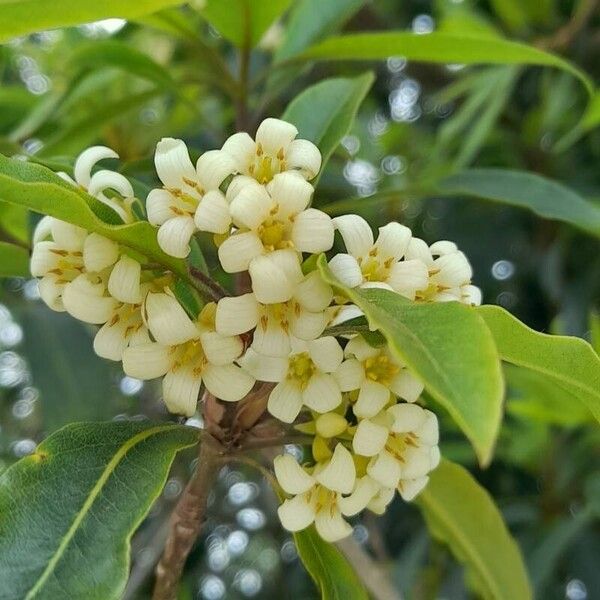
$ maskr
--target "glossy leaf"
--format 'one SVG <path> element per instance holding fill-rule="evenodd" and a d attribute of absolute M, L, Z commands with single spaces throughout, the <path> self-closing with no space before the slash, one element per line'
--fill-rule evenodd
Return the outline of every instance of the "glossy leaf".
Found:
<path fill-rule="evenodd" d="M 25 248 L 9 243 L 0 241 L 0 277 L 26 277 L 29 273 L 29 253 Z"/>
<path fill-rule="evenodd" d="M 337 78 L 327 79 L 306 89 L 295 98 L 288 106 L 281 118 L 294 124 L 299 130 L 298 137 L 310 140 L 318 146 L 322 155 L 322 172 L 328 160 L 343 138 L 350 131 L 359 108 L 374 80 L 373 73 L 365 73 L 359 77 L 353 78 Z"/>
<path fill-rule="evenodd" d="M 360 580 L 351 566 L 341 552 L 333 545 L 324 541 L 318 534 L 313 526 L 307 529 L 293 534 L 297 550 L 304 566 L 315 582 L 321 592 L 321 600 L 368 600 L 369 596 Z"/>
<path fill-rule="evenodd" d="M 129 572 L 129 539 L 161 491 L 176 452 L 198 442 L 198 430 L 169 424 L 109 422 L 72 424 L 55 433 L 43 442 L 32 455 L 22 459 L 6 471 L 0 479 L 0 578 L 5 599 L 49 600 L 69 598 L 108 600 L 121 598 Z"/>
<path fill-rule="evenodd" d="M 490 496 L 463 467 L 443 459 L 438 468 L 431 473 L 429 483 L 415 501 L 422 511 L 431 534 L 448 545 L 458 560 L 465 565 L 480 595 L 484 598 L 496 600 L 526 600 L 533 598 L 527 574 L 519 548 L 506 528 L 501 515 Z"/>
<path fill-rule="evenodd" d="M 156 229 L 147 222 L 137 222 L 125 225 L 110 224 L 100 219 L 92 208 L 96 209 L 105 219 L 115 215 L 98 201 L 84 192 L 67 183 L 43 166 L 22 161 L 10 159 L 0 155 L 0 200 L 26 207 L 31 210 L 58 218 L 103 235 L 139 252 L 185 277 L 187 272 L 184 262 L 166 255 L 160 248 L 156 240 Z"/>
<path fill-rule="evenodd" d="M 588 343 L 579 338 L 549 335 L 537 332 L 528 327 L 502 308 L 495 306 L 482 306 L 477 309 L 480 316 L 484 319 L 494 338 L 501 358 L 506 362 L 535 371 L 558 389 L 565 390 L 569 395 L 565 398 L 575 398 L 585 406 L 600 422 L 600 358 Z M 564 408 L 568 410 L 568 402 Z"/>
<path fill-rule="evenodd" d="M 600 205 L 585 199 L 566 186 L 533 173 L 490 168 L 464 170 L 441 181 L 437 192 L 445 195 L 470 196 L 525 208 L 544 218 L 565 222 L 589 234 L 600 237 Z"/>
<path fill-rule="evenodd" d="M 29 211 L 22 207 L 4 202 L 0 200 L 0 230 L 6 234 L 12 239 L 28 245 L 30 240 L 29 225 Z"/>
<path fill-rule="evenodd" d="M 444 406 L 471 442 L 481 463 L 486 465 L 490 460 L 500 424 L 503 395 L 503 382 L 498 354 L 493 339 L 484 322 L 473 308 L 456 302 L 440 303 L 413 303 L 390 291 L 379 289 L 350 289 L 340 285 L 330 272 L 322 256 L 318 265 L 324 278 L 363 310 L 372 328 L 378 329 L 387 339 L 390 350 L 420 378 L 431 395 Z"/>
<path fill-rule="evenodd" d="M 120 0 L 62 0 L 58 1 L 46 0 L 12 0 L 8 2 L 0 2 L 0 42 L 4 42 L 10 38 L 42 30 L 86 23 L 111 17 L 132 18 L 157 11 L 165 7 L 180 4 L 180 0 L 137 0 L 133 2 L 124 2 Z"/>
<path fill-rule="evenodd" d="M 290 5 L 291 0 L 207 0 L 206 5 L 201 12 L 204 18 L 222 35 L 236 45 L 242 47 L 247 43 L 251 46 L 256 46 L 268 28 Z"/>
<path fill-rule="evenodd" d="M 410 60 L 439 63 L 486 64 L 518 64 L 553 67 L 563 69 L 578 78 L 586 88 L 589 94 L 593 93 L 594 85 L 587 75 L 567 61 L 555 55 L 518 42 L 509 41 L 487 35 L 472 35 L 449 33 L 432 33 L 425 35 L 403 32 L 387 32 L 383 33 L 362 33 L 333 37 L 307 49 L 300 57 L 307 59 L 332 60 L 383 60 L 390 56 L 403 56 Z"/>
<path fill-rule="evenodd" d="M 39 407 L 41 412 L 44 431 L 52 432 L 71 422 L 93 420 L 109 420 L 116 412 L 116 403 L 111 401 L 112 397 L 118 396 L 110 362 L 97 356 L 93 349 L 93 332 L 89 326 L 74 319 L 66 313 L 53 312 L 41 303 L 29 303 L 14 307 L 14 313 L 21 325 L 24 337 L 22 347 L 31 375 L 33 386 L 39 390 Z"/>

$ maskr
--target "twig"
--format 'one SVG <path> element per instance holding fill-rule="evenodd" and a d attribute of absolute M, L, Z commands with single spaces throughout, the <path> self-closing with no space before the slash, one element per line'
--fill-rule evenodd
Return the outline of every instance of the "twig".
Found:
<path fill-rule="evenodd" d="M 196 288 L 203 294 L 208 296 L 213 300 L 217 302 L 222 298 L 230 295 L 226 290 L 215 281 L 209 277 L 199 269 L 190 265 L 189 272 L 193 279 Z"/>
<path fill-rule="evenodd" d="M 600 4 L 599 0 L 583 0 L 580 4 L 570 20 L 562 27 L 555 32 L 551 37 L 540 40 L 536 45 L 539 47 L 550 50 L 554 50 L 567 48 L 571 44 L 578 34 L 586 25 Z"/>
<path fill-rule="evenodd" d="M 374 600 L 402 600 L 401 596 L 390 581 L 384 569 L 372 559 L 360 545 L 355 540 L 350 537 L 336 543 L 338 548 L 344 555 L 352 566 Z"/>
<path fill-rule="evenodd" d="M 205 518 L 208 496 L 221 462 L 221 446 L 215 439 L 207 435 L 203 439 L 200 445 L 198 465 L 196 471 L 186 487 L 170 519 L 170 529 L 163 554 L 156 568 L 156 580 L 152 600 L 176 600 L 178 584 L 187 558 L 200 532 Z"/>

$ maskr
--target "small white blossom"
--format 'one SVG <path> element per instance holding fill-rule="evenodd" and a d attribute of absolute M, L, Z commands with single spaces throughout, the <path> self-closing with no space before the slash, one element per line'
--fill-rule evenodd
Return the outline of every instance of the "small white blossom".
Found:
<path fill-rule="evenodd" d="M 235 297 L 222 298 L 218 303 L 216 314 L 216 330 L 223 335 L 238 335 L 254 330 L 252 348 L 261 355 L 286 357 L 291 351 L 291 336 L 307 341 L 317 339 L 326 327 L 327 317 L 326 309 L 334 296 L 331 288 L 324 283 L 318 272 L 314 271 L 307 275 L 295 286 L 290 300 L 278 303 L 267 304 L 259 302 L 254 292 Z"/>
<path fill-rule="evenodd" d="M 208 391 L 221 400 L 236 401 L 244 397 L 254 385 L 254 378 L 233 362 L 242 354 L 243 344 L 239 337 L 219 335 L 214 329 L 214 304 L 206 305 L 196 322 L 192 321 L 174 298 L 164 293 L 149 293 L 145 303 L 146 323 L 156 341 L 128 347 L 123 354 L 123 368 L 128 375 L 141 379 L 151 379 L 163 376 L 163 398 L 170 412 L 191 416 L 195 411 L 200 388 L 203 383 Z"/>
<path fill-rule="evenodd" d="M 334 232 L 332 219 L 320 210 L 308 207 L 313 191 L 312 186 L 296 174 L 284 173 L 277 176 L 265 187 L 248 178 L 242 186 L 233 181 L 230 189 L 239 190 L 229 203 L 233 223 L 237 229 L 219 246 L 218 255 L 224 270 L 231 273 L 247 270 L 255 258 L 263 254 L 282 249 L 293 249 L 300 253 L 305 252 L 316 253 L 328 250 L 333 246 Z M 235 193 L 228 190 L 228 197 Z"/>
<path fill-rule="evenodd" d="M 370 225 L 362 218 L 356 215 L 346 215 L 333 219 L 334 225 L 340 232 L 348 253 L 335 255 L 329 262 L 329 267 L 337 278 L 348 287 L 377 287 L 394 291 L 412 300 L 415 298 L 416 291 L 426 286 L 428 281 L 427 266 L 419 259 L 409 259 L 405 256 L 412 236 L 410 229 L 394 221 L 380 228 L 378 237 L 375 242 Z"/>
<path fill-rule="evenodd" d="M 147 197 L 146 204 L 149 223 L 160 226 L 157 240 L 164 252 L 174 257 L 185 258 L 190 252 L 189 241 L 196 230 L 219 234 L 223 234 L 229 231 L 231 220 L 228 203 L 219 188 L 223 182 L 235 169 L 234 162 L 227 154 L 217 150 L 205 152 L 198 160 L 194 168 L 184 141 L 172 138 L 163 138 L 157 145 L 155 155 L 155 166 L 159 178 L 163 184 L 163 188 L 152 190 Z"/>
<path fill-rule="evenodd" d="M 354 414 L 360 418 L 370 417 L 380 412 L 391 400 L 393 394 L 409 402 L 415 402 L 423 390 L 423 384 L 419 381 L 390 354 L 387 347 L 377 348 L 372 347 L 360 336 L 356 336 L 347 343 L 344 354 L 348 357 L 334 374 L 342 391 L 347 392 L 358 390 L 358 395 L 353 408 Z"/>
<path fill-rule="evenodd" d="M 296 171 L 308 180 L 313 179 L 319 171 L 321 164 L 321 155 L 317 147 L 311 142 L 301 139 L 295 139 L 298 133 L 297 128 L 291 124 L 284 121 L 272 118 L 266 118 L 259 126 L 254 141 L 246 132 L 239 132 L 228 138 L 221 149 L 227 153 L 234 159 L 238 173 L 252 177 L 262 184 L 268 183 L 276 174 L 288 171 Z"/>
<path fill-rule="evenodd" d="M 464 253 L 458 250 L 457 245 L 449 241 L 439 241 L 429 246 L 421 238 L 413 238 L 410 242 L 407 249 L 407 257 L 419 260 L 427 266 L 429 275 L 427 284 L 418 289 L 416 296 L 416 300 L 433 302 L 456 301 L 472 305 L 480 305 L 482 299 L 481 292 L 479 288 L 471 284 L 472 270 L 470 263 Z"/>
<path fill-rule="evenodd" d="M 324 337 L 307 342 L 291 337 L 291 353 L 286 357 L 271 357 L 260 354 L 250 348 L 239 363 L 258 380 L 277 383 L 269 395 L 268 410 L 273 416 L 286 423 L 293 423 L 303 406 L 319 413 L 325 413 L 334 409 L 342 402 L 342 395 L 338 383 L 331 374 L 338 369 L 343 359 L 343 350 L 334 337 Z"/>
<path fill-rule="evenodd" d="M 371 458 L 367 467 L 367 474 L 384 488 L 397 488 L 404 500 L 410 501 L 424 488 L 428 481 L 428 473 L 438 465 L 440 458 L 438 446 L 438 425 L 436 416 L 430 411 L 422 408 L 418 405 L 401 403 L 393 406 L 368 419 L 360 420 L 353 441 L 353 449 L 356 454 Z"/>

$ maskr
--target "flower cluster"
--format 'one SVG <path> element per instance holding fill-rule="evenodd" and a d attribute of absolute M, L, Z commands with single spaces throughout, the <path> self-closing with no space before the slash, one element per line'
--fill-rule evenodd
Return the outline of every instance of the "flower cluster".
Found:
<path fill-rule="evenodd" d="M 328 335 L 327 328 L 363 314 L 358 307 L 338 295 L 322 278 L 311 257 L 333 249 L 336 230 L 345 249 L 327 262 L 334 276 L 347 288 L 384 288 L 415 302 L 455 301 L 479 305 L 482 294 L 471 282 L 472 272 L 467 257 L 451 242 L 441 241 L 429 246 L 396 221 L 381 227 L 376 240 L 369 224 L 356 214 L 333 218 L 310 206 L 314 190 L 311 184 L 322 164 L 319 150 L 310 141 L 298 139 L 295 126 L 276 119 L 265 119 L 253 139 L 247 133 L 236 133 L 219 149 L 203 153 L 194 166 L 184 141 L 168 138 L 158 142 L 154 163 L 162 186 L 151 191 L 146 200 L 147 220 L 157 227 L 157 242 L 165 253 L 176 258 L 188 257 L 192 236 L 206 236 L 215 244 L 221 269 L 248 286 L 237 294 L 206 303 L 195 315 L 174 293 L 177 276 L 110 240 L 50 217 L 43 218 L 35 232 L 31 270 L 40 280 L 40 296 L 53 310 L 65 310 L 81 321 L 101 325 L 93 344 L 98 355 L 123 362 L 125 373 L 140 379 L 162 378 L 163 399 L 171 413 L 193 416 L 202 386 L 217 399 L 228 402 L 240 401 L 253 389 L 267 389 L 266 407 L 271 416 L 312 438 L 312 459 L 302 466 L 288 453 L 274 460 L 275 475 L 288 497 L 278 510 L 285 528 L 296 532 L 314 523 L 322 538 L 334 542 L 352 531 L 346 519 L 365 509 L 381 514 L 396 492 L 409 502 L 422 490 L 439 461 L 437 418 L 418 403 L 424 386 L 385 346 L 373 346 L 361 334 Z M 93 147 L 78 156 L 71 181 L 114 210 L 125 223 L 135 219 L 133 186 L 120 174 L 107 170 L 91 171 L 99 160 L 117 157 L 109 148 Z"/>

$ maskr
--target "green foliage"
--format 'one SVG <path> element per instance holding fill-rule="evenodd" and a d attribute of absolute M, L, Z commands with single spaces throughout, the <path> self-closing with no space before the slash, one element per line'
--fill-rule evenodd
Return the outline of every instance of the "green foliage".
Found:
<path fill-rule="evenodd" d="M 438 190 L 440 194 L 470 196 L 525 208 L 544 218 L 562 221 L 596 237 L 600 237 L 600 204 L 587 200 L 565 186 L 534 173 L 488 168 L 467 170 L 450 176 L 439 183 Z"/>
<path fill-rule="evenodd" d="M 298 128 L 300 137 L 311 141 L 317 145 L 322 155 L 322 172 L 328 160 L 343 138 L 350 130 L 359 108 L 374 80 L 373 74 L 367 72 L 361 76 L 353 79 L 347 78 L 328 79 L 306 89 L 289 104 L 281 118 L 294 124 Z"/>
<path fill-rule="evenodd" d="M 292 0 L 271 0 L 267 2 L 260 0 L 207 0 L 206 7 L 202 9 L 201 13 L 206 20 L 212 24 L 219 33 L 239 47 L 247 45 L 252 47 L 257 45 L 268 28 L 287 8 Z"/>
<path fill-rule="evenodd" d="M 0 277 L 20 277 L 29 275 L 29 253 L 25 248 L 9 243 L 0 241 Z"/>
<path fill-rule="evenodd" d="M 305 567 L 319 588 L 322 600 L 368 600 L 369 597 L 361 581 L 340 551 L 333 545 L 323 541 L 313 526 L 303 531 L 294 533 L 293 537 L 299 555 Z"/>
<path fill-rule="evenodd" d="M 58 2 L 53 2 L 49 0 L 15 0 L 0 3 L 0 42 L 25 34 L 46 29 L 80 24 L 110 17 L 132 18 L 151 13 L 167 6 L 179 4 L 179 0 L 137 0 L 133 2 L 123 2 L 119 0 L 62 0 Z"/>
<path fill-rule="evenodd" d="M 114 221 L 113 211 L 82 191 L 67 183 L 43 166 L 7 158 L 0 155 L 0 200 L 24 206 L 31 210 L 61 219 L 102 235 L 137 251 L 185 277 L 187 272 L 184 262 L 168 256 L 160 249 L 156 240 L 156 229 L 147 222 L 137 222 L 126 225 L 111 224 L 98 217 L 93 208 L 105 218 L 110 218 Z"/>
<path fill-rule="evenodd" d="M 524 44 L 484 35 L 444 33 L 432 33 L 424 35 L 402 32 L 385 32 L 383 33 L 361 33 L 329 38 L 321 43 L 307 49 L 300 57 L 308 59 L 331 60 L 381 60 L 390 56 L 399 55 L 415 61 L 448 63 L 453 62 L 467 64 L 517 64 L 556 67 L 571 73 L 581 81 L 589 93 L 593 93 L 594 85 L 587 75 L 566 60 L 552 54 Z"/>
<path fill-rule="evenodd" d="M 495 306 L 482 306 L 477 309 L 492 333 L 501 358 L 507 362 L 537 372 L 558 389 L 563 390 L 567 399 L 576 399 L 586 407 L 600 421 L 600 358 L 588 343 L 579 338 L 543 334 L 532 330 L 502 308 Z"/>
<path fill-rule="evenodd" d="M 503 394 L 503 383 L 498 354 L 486 325 L 473 308 L 455 302 L 447 303 L 415 304 L 390 291 L 378 289 L 350 289 L 343 286 L 332 276 L 323 257 L 318 264 L 325 279 L 364 311 L 371 327 L 380 330 L 387 340 L 392 353 L 425 383 L 427 391 L 446 409 L 473 445 L 481 464 L 489 463 L 500 425 Z"/>
<path fill-rule="evenodd" d="M 431 533 L 436 538 L 448 544 L 458 560 L 466 566 L 471 580 L 482 597 L 495 600 L 526 600 L 532 598 L 528 577 L 519 548 L 510 535 L 495 504 L 488 494 L 463 467 L 443 459 L 438 468 L 431 473 L 428 485 L 416 500 L 424 515 Z"/>
<path fill-rule="evenodd" d="M 3 474 L 0 480 L 0 577 L 6 599 L 31 599 L 95 598 L 105 600 L 121 598 L 129 570 L 129 539 L 161 491 L 176 452 L 197 443 L 199 431 L 170 424 L 132 423 L 73 423 L 43 441 L 33 454 L 21 460 Z"/>

